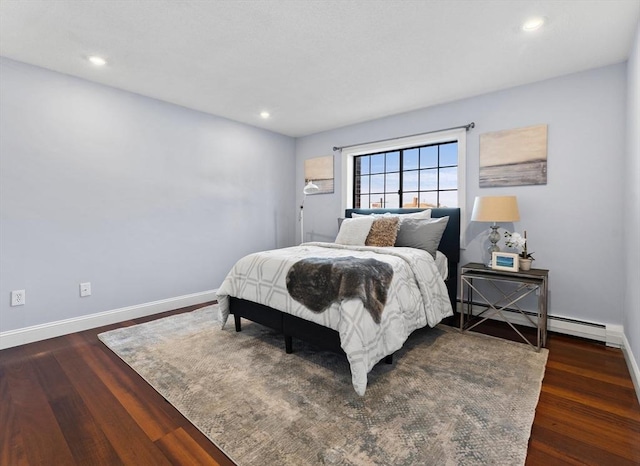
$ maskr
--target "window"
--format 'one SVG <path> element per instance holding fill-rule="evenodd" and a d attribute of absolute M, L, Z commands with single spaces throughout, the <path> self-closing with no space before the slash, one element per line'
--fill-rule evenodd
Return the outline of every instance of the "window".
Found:
<path fill-rule="evenodd" d="M 461 211 L 461 244 L 465 244 L 464 235 L 466 228 L 466 129 L 456 129 L 382 141 L 342 148 L 342 210 L 355 207 L 364 208 L 377 208 L 381 204 L 386 208 L 407 208 L 431 204 L 443 207 L 459 207 Z"/>
<path fill-rule="evenodd" d="M 458 140 L 358 156 L 353 156 L 353 197 L 352 204 L 354 208 L 413 208 L 458 207 Z"/>

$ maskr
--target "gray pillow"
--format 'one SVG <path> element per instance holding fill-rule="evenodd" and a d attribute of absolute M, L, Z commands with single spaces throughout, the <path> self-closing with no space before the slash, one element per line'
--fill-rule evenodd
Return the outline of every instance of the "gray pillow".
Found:
<path fill-rule="evenodd" d="M 450 217 L 446 216 L 441 218 L 424 219 L 406 218 L 401 222 L 397 237 L 395 244 L 396 247 L 411 247 L 425 250 L 431 254 L 435 259 L 437 250 L 441 239 Z"/>

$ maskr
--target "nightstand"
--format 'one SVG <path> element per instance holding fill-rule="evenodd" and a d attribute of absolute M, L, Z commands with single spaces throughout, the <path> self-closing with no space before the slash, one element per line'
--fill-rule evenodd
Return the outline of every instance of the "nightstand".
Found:
<path fill-rule="evenodd" d="M 499 316 L 510 325 L 513 330 L 527 343 L 538 351 L 546 346 L 547 328 L 548 282 L 549 271 L 545 269 L 534 269 L 518 272 L 495 270 L 479 263 L 469 263 L 461 267 L 461 304 L 460 327 L 461 331 L 469 330 L 493 316 Z M 522 334 L 509 320 L 505 314 L 511 311 L 516 311 L 526 318 L 537 330 L 537 340 L 536 345 Z M 522 310 L 517 303 L 533 293 L 538 296 L 538 307 L 535 322 L 530 314 Z M 499 292 L 500 297 L 496 300 L 488 297 L 476 286 L 480 283 L 486 283 Z M 480 313 L 474 316 L 472 311 L 475 304 L 485 308 Z M 474 303 L 474 293 L 482 299 L 482 303 Z M 505 284 L 510 284 L 510 289 L 505 291 Z"/>

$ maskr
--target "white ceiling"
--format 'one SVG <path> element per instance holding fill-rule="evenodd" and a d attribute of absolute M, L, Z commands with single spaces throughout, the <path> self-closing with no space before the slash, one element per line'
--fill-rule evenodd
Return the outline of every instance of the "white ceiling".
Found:
<path fill-rule="evenodd" d="M 555 0 L 551 1 L 499 0 L 322 0 L 212 0 L 206 1 L 184 0 L 77 0 L 0 0 L 0 55 L 289 135 L 301 136 L 351 124 L 627 60 L 640 15 L 640 0 Z M 523 21 L 536 14 L 549 19 L 544 29 L 528 34 L 519 29 Z M 103 55 L 109 63 L 101 69 L 86 62 L 87 55 Z M 273 115 L 268 120 L 260 119 L 259 112 L 266 109 Z"/>

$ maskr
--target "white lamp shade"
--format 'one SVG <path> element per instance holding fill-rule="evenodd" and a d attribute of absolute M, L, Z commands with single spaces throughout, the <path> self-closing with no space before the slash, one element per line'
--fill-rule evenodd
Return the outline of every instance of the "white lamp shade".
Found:
<path fill-rule="evenodd" d="M 518 222 L 520 218 L 516 196 L 486 196 L 482 197 L 476 197 L 474 203 L 471 220 L 479 222 Z"/>
<path fill-rule="evenodd" d="M 315 193 L 319 191 L 319 186 L 315 185 L 310 179 L 307 184 L 304 188 L 302 192 L 306 195 Z"/>

